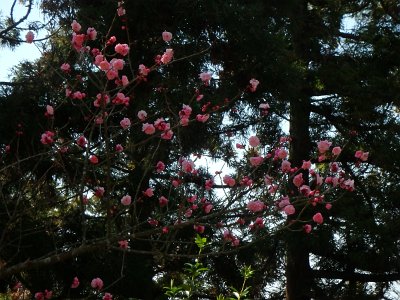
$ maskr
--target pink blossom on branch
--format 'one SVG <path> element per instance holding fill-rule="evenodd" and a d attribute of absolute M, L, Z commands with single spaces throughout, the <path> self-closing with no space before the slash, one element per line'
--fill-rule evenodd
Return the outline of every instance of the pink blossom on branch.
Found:
<path fill-rule="evenodd" d="M 207 86 L 208 86 L 212 77 L 212 74 L 208 72 L 203 72 L 199 74 L 199 77 L 206 87 Z"/>
<path fill-rule="evenodd" d="M 75 20 L 74 19 L 71 25 L 73 31 L 77 33 L 81 30 L 81 25 Z"/>
<path fill-rule="evenodd" d="M 131 126 L 131 122 L 129 118 L 123 118 L 120 122 L 120 124 L 123 129 L 127 129 Z"/>
<path fill-rule="evenodd" d="M 33 32 L 32 31 L 28 31 L 26 35 L 25 36 L 25 41 L 28 43 L 32 43 L 34 39 L 35 36 Z"/>
<path fill-rule="evenodd" d="M 120 44 L 120 43 L 116 45 L 114 49 L 115 49 L 115 52 L 123 56 L 125 56 L 129 53 L 129 49 L 130 50 L 128 45 L 126 44 Z"/>
<path fill-rule="evenodd" d="M 126 195 L 122 197 L 120 203 L 121 201 L 121 204 L 125 206 L 129 206 L 131 203 L 131 197 L 130 195 Z"/>
<path fill-rule="evenodd" d="M 80 283 L 78 277 L 74 277 L 72 282 L 71 287 L 72 288 L 74 289 L 78 287 Z"/>
<path fill-rule="evenodd" d="M 167 64 L 172 60 L 173 56 L 173 49 L 169 49 L 171 48 L 167 49 L 166 50 L 163 55 L 162 55 L 160 60 L 162 64 Z"/>
<path fill-rule="evenodd" d="M 251 92 L 255 92 L 259 84 L 259 81 L 253 78 L 252 80 L 251 78 L 250 82 L 249 80 L 250 86 L 249 88 Z"/>
<path fill-rule="evenodd" d="M 100 290 L 102 289 L 104 284 L 103 283 L 102 279 L 98 278 L 94 278 L 91 282 L 91 287 L 95 289 Z"/>
<path fill-rule="evenodd" d="M 247 205 L 247 209 L 254 213 L 256 212 L 260 212 L 260 211 L 264 210 L 265 206 L 265 204 L 261 201 L 258 200 L 254 201 L 249 201 Z"/>
<path fill-rule="evenodd" d="M 170 32 L 165 31 L 163 32 L 162 33 L 162 37 L 163 41 L 167 42 L 171 41 L 172 37 L 172 33 Z"/>
<path fill-rule="evenodd" d="M 258 137 L 256 136 L 251 136 L 249 139 L 249 143 L 252 148 L 253 146 L 253 148 L 258 146 L 260 145 L 260 141 Z"/>
<path fill-rule="evenodd" d="M 54 142 L 53 138 L 55 134 L 55 133 L 51 131 L 47 131 L 41 135 L 41 140 L 40 138 L 41 143 L 45 145 L 49 145 L 53 143 Z"/>

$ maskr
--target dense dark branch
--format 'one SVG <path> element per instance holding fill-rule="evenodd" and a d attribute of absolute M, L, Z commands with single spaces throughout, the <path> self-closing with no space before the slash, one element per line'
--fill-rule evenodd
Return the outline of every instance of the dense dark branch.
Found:
<path fill-rule="evenodd" d="M 28 260 L 8 268 L 6 267 L 0 268 L 0 279 L 2 279 L 15 274 L 32 269 L 36 269 L 59 263 L 86 253 L 92 252 L 97 250 L 102 249 L 106 246 L 106 242 L 101 242 L 91 245 L 83 245 L 69 251 L 57 254 L 52 255 L 44 258 L 40 258 L 32 260 Z"/>
<path fill-rule="evenodd" d="M 375 274 L 350 273 L 348 272 L 320 270 L 312 270 L 312 274 L 314 278 L 338 279 L 364 282 L 387 282 L 400 280 L 400 273 Z"/>
<path fill-rule="evenodd" d="M 357 35 L 349 33 L 344 32 L 340 32 L 338 33 L 339 37 L 340 37 L 353 40 L 357 41 L 361 41 L 363 39 L 358 35 Z"/>

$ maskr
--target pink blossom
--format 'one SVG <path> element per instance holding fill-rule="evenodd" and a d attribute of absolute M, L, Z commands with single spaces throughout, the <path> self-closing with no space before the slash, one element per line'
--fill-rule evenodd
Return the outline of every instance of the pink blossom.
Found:
<path fill-rule="evenodd" d="M 260 212 L 260 211 L 264 210 L 265 206 L 265 204 L 261 201 L 258 200 L 254 201 L 249 201 L 247 205 L 247 209 L 254 213 L 256 212 Z"/>
<path fill-rule="evenodd" d="M 173 131 L 172 130 L 168 130 L 164 132 L 163 132 L 160 137 L 162 138 L 160 139 L 168 140 L 172 139 L 173 135 Z"/>
<path fill-rule="evenodd" d="M 71 41 L 74 48 L 74 49 L 78 51 L 82 49 L 83 45 L 83 43 L 85 40 L 86 35 L 84 34 L 77 34 L 74 32 L 72 36 L 72 41 Z"/>
<path fill-rule="evenodd" d="M 289 161 L 285 160 L 283 160 L 281 164 L 281 171 L 285 173 L 286 173 L 291 171 L 291 163 Z"/>
<path fill-rule="evenodd" d="M 354 180 L 348 179 L 346 180 L 341 183 L 341 187 L 344 189 L 348 190 L 349 191 L 353 191 L 354 189 Z"/>
<path fill-rule="evenodd" d="M 117 13 L 119 17 L 124 16 L 126 14 L 126 10 L 120 5 L 124 2 L 118 2 L 118 4 Z"/>
<path fill-rule="evenodd" d="M 103 281 L 99 278 L 94 278 L 91 282 L 91 287 L 95 289 L 100 290 L 102 289 L 104 284 L 103 285 Z"/>
<path fill-rule="evenodd" d="M 256 229 L 264 228 L 264 221 L 261 217 L 257 217 L 253 224 L 249 227 Z"/>
<path fill-rule="evenodd" d="M 300 173 L 296 175 L 293 179 L 293 183 L 296 187 L 300 187 L 304 182 L 303 175 L 304 174 Z"/>
<path fill-rule="evenodd" d="M 369 152 L 363 152 L 363 153 L 360 158 L 361 161 L 365 161 L 364 162 L 368 160 Z"/>
<path fill-rule="evenodd" d="M 223 182 L 228 185 L 228 186 L 233 187 L 236 183 L 235 179 L 234 179 L 228 175 L 225 175 L 223 178 Z"/>
<path fill-rule="evenodd" d="M 304 231 L 308 234 L 312 231 L 312 226 L 309 224 L 305 224 L 303 227 Z"/>
<path fill-rule="evenodd" d="M 183 159 L 181 163 L 182 169 L 184 172 L 189 173 L 193 172 L 194 168 L 195 168 L 194 163 L 192 160 L 188 159 Z"/>
<path fill-rule="evenodd" d="M 330 203 L 326 203 L 325 207 L 328 211 L 329 210 L 332 208 L 332 204 Z"/>
<path fill-rule="evenodd" d="M 204 233 L 205 227 L 206 226 L 200 225 L 194 225 L 193 227 L 195 231 L 201 234 Z"/>
<path fill-rule="evenodd" d="M 205 188 L 207 191 L 211 190 L 214 184 L 214 183 L 213 179 L 207 179 L 205 183 Z"/>
<path fill-rule="evenodd" d="M 147 115 L 146 111 L 142 110 L 140 110 L 137 115 L 139 119 L 139 120 L 144 121 L 147 117 Z"/>
<path fill-rule="evenodd" d="M 307 170 L 311 168 L 311 161 L 305 161 L 303 160 L 302 166 L 301 168 L 305 170 Z"/>
<path fill-rule="evenodd" d="M 285 149 L 281 148 L 277 148 L 279 149 L 276 149 L 275 154 L 277 158 L 282 159 L 286 159 L 286 158 L 288 154 L 288 153 Z"/>
<path fill-rule="evenodd" d="M 288 215 L 293 215 L 295 212 L 295 208 L 294 206 L 290 204 L 291 205 L 286 205 L 283 210 L 284 210 L 285 214 Z"/>
<path fill-rule="evenodd" d="M 260 145 L 260 141 L 258 137 L 256 136 L 251 136 L 249 139 L 249 143 L 251 147 L 258 147 L 256 146 Z"/>
<path fill-rule="evenodd" d="M 121 55 L 124 56 L 126 56 L 129 52 L 129 46 L 126 44 L 120 44 L 120 43 L 115 46 L 115 52 L 116 52 Z"/>
<path fill-rule="evenodd" d="M 172 38 L 172 33 L 170 32 L 165 31 L 163 32 L 162 33 L 162 38 L 165 42 L 169 42 Z"/>
<path fill-rule="evenodd" d="M 93 27 L 89 27 L 87 30 L 87 34 L 89 39 L 91 40 L 95 40 L 97 36 L 97 32 Z"/>
<path fill-rule="evenodd" d="M 205 123 L 209 118 L 209 114 L 199 114 L 196 116 L 196 120 L 200 122 Z"/>
<path fill-rule="evenodd" d="M 93 164 L 97 164 L 99 161 L 98 157 L 96 155 L 92 155 L 89 157 L 89 161 Z"/>
<path fill-rule="evenodd" d="M 94 64 L 100 68 L 100 69 L 104 71 L 104 70 L 108 70 L 110 67 L 108 63 L 105 59 L 103 55 L 99 54 L 95 56 Z M 106 65 L 100 66 L 100 64 L 104 61 L 106 61 L 108 65 Z"/>
<path fill-rule="evenodd" d="M 181 111 L 179 113 L 180 118 L 187 117 L 187 118 L 190 117 L 191 113 L 192 113 L 192 109 L 189 105 L 183 104 Z"/>
<path fill-rule="evenodd" d="M 203 207 L 204 212 L 207 214 L 209 214 L 213 208 L 213 205 L 210 203 L 205 203 Z"/>
<path fill-rule="evenodd" d="M 250 157 L 250 164 L 253 166 L 258 166 L 262 164 L 264 159 L 262 158 L 264 157 L 258 156 L 254 157 Z"/>
<path fill-rule="evenodd" d="M 63 63 L 60 68 L 63 72 L 67 73 L 70 72 L 71 69 L 69 64 L 67 63 Z"/>
<path fill-rule="evenodd" d="M 357 152 L 356 150 L 355 157 L 360 159 L 360 160 L 365 162 L 366 161 L 368 160 L 369 152 L 363 152 L 362 150 L 358 150 Z"/>
<path fill-rule="evenodd" d="M 180 124 L 183 126 L 188 126 L 189 124 L 189 118 L 185 117 L 182 117 L 180 120 Z"/>
<path fill-rule="evenodd" d="M 269 187 L 268 192 L 269 194 L 273 194 L 277 192 L 275 191 L 277 191 L 279 186 L 275 184 L 273 184 Z"/>
<path fill-rule="evenodd" d="M 340 154 L 342 150 L 341 148 L 337 146 L 338 147 L 334 147 L 332 150 L 332 154 L 335 156 L 341 155 Z"/>
<path fill-rule="evenodd" d="M 249 187 L 253 185 L 253 180 L 248 177 L 249 176 L 244 176 L 240 182 L 241 185 L 247 186 Z"/>
<path fill-rule="evenodd" d="M 199 74 L 199 77 L 204 84 L 204 85 L 208 86 L 212 77 L 212 74 L 208 72 L 203 72 Z"/>
<path fill-rule="evenodd" d="M 55 134 L 56 133 L 49 131 L 47 131 L 41 135 L 41 140 L 40 138 L 41 143 L 45 145 L 49 145 L 53 143 L 54 142 L 53 138 Z"/>
<path fill-rule="evenodd" d="M 118 240 L 119 247 L 123 249 L 128 249 L 129 245 L 128 241 L 126 240 L 120 240 L 119 242 Z"/>
<path fill-rule="evenodd" d="M 173 56 L 173 49 L 166 49 L 166 50 L 162 56 L 160 60 L 163 64 L 167 64 L 172 60 Z"/>
<path fill-rule="evenodd" d="M 72 288 L 74 289 L 78 287 L 80 283 L 78 277 L 74 277 L 72 282 L 71 287 Z"/>
<path fill-rule="evenodd" d="M 74 19 L 71 25 L 73 31 L 77 33 L 78 32 L 81 30 L 81 25 L 75 20 Z"/>
<path fill-rule="evenodd" d="M 32 43 L 34 39 L 35 36 L 33 32 L 32 31 L 28 31 L 26 35 L 25 34 L 25 39 L 27 43 Z"/>
<path fill-rule="evenodd" d="M 144 123 L 142 127 L 142 131 L 146 134 L 150 135 L 154 134 L 156 129 L 155 128 L 152 124 L 146 123 Z"/>
<path fill-rule="evenodd" d="M 270 107 L 268 103 L 261 103 L 259 106 L 260 109 L 264 110 L 268 110 Z"/>
<path fill-rule="evenodd" d="M 278 203 L 278 207 L 281 209 L 282 209 L 286 206 L 291 204 L 288 196 L 284 196 L 281 198 L 280 199 Z"/>
<path fill-rule="evenodd" d="M 159 222 L 158 220 L 154 219 L 148 219 L 148 221 L 147 221 L 150 225 L 154 226 L 158 226 Z"/>
<path fill-rule="evenodd" d="M 124 129 L 126 129 L 130 127 L 131 126 L 131 122 L 129 118 L 123 118 L 120 122 L 121 127 Z"/>
<path fill-rule="evenodd" d="M 129 206 L 131 203 L 131 197 L 130 195 L 126 195 L 122 197 L 120 201 L 122 205 L 127 206 Z"/>
<path fill-rule="evenodd" d="M 113 298 L 112 294 L 108 293 L 105 293 L 102 299 L 103 300 L 113 300 Z"/>
<path fill-rule="evenodd" d="M 154 192 L 152 188 L 147 188 L 146 191 L 142 192 L 144 196 L 148 197 L 152 197 L 154 194 Z"/>
<path fill-rule="evenodd" d="M 318 224 L 322 224 L 323 222 L 323 217 L 321 213 L 317 213 L 312 217 L 314 218 L 312 218 L 314 222 Z"/>
<path fill-rule="evenodd" d="M 122 145 L 121 144 L 117 144 L 115 147 L 115 151 L 118 152 L 122 152 L 124 149 Z"/>
<path fill-rule="evenodd" d="M 127 86 L 129 83 L 129 81 L 126 75 L 123 75 L 121 78 L 121 82 L 123 86 Z"/>
<path fill-rule="evenodd" d="M 319 152 L 319 153 L 323 154 L 328 151 L 332 143 L 326 140 L 322 140 L 324 141 L 319 141 L 317 144 L 317 145 Z"/>
<path fill-rule="evenodd" d="M 36 292 L 34 296 L 36 300 L 44 300 L 44 294 L 41 292 Z"/>
<path fill-rule="evenodd" d="M 101 107 L 103 104 L 104 106 L 110 102 L 110 100 L 109 96 L 104 94 L 98 93 L 96 97 L 96 99 L 93 103 L 94 106 L 97 107 Z"/>
<path fill-rule="evenodd" d="M 86 147 L 87 143 L 88 143 L 86 138 L 84 136 L 80 136 L 77 140 L 76 142 L 79 146 L 83 148 Z"/>
<path fill-rule="evenodd" d="M 169 202 L 167 198 L 163 196 L 162 195 L 159 199 L 159 203 L 160 207 L 163 207 L 167 205 L 168 203 Z"/>
<path fill-rule="evenodd" d="M 253 78 L 254 79 L 252 79 L 249 81 L 250 85 L 250 90 L 251 92 L 255 92 L 257 88 L 258 84 L 259 86 L 259 81 Z"/>
<path fill-rule="evenodd" d="M 145 64 L 140 64 L 138 68 L 139 69 L 139 73 L 140 75 L 145 77 L 145 76 L 149 75 L 148 74 L 151 70 L 144 65 Z"/>
<path fill-rule="evenodd" d="M 338 163 L 334 162 L 330 164 L 330 168 L 331 172 L 335 173 L 336 172 L 339 170 L 339 166 Z"/>
<path fill-rule="evenodd" d="M 190 218 L 192 216 L 193 210 L 189 208 L 185 211 L 185 213 L 184 214 L 186 218 Z"/>
<path fill-rule="evenodd" d="M 156 165 L 156 169 L 157 173 L 159 173 L 165 170 L 165 165 L 162 161 L 158 161 Z"/>
<path fill-rule="evenodd" d="M 241 144 L 237 143 L 236 144 L 236 148 L 239 149 L 245 149 L 245 146 Z"/>
<path fill-rule="evenodd" d="M 111 69 L 106 72 L 106 76 L 108 80 L 113 80 L 118 77 L 118 72 L 116 70 L 112 69 Z"/>
<path fill-rule="evenodd" d="M 110 62 L 111 65 L 114 70 L 119 71 L 123 69 L 124 68 L 124 64 L 125 64 L 124 60 L 115 58 L 113 58 Z"/>
<path fill-rule="evenodd" d="M 129 100 L 130 100 L 129 96 L 125 96 L 123 93 L 119 92 L 113 100 L 112 102 L 115 104 L 126 105 L 124 106 L 129 106 Z"/>
<path fill-rule="evenodd" d="M 95 196 L 99 198 L 103 197 L 103 196 L 105 192 L 105 191 L 104 187 L 96 187 L 95 190 Z"/>
<path fill-rule="evenodd" d="M 311 192 L 311 190 L 309 186 L 307 185 L 302 185 L 299 189 L 299 190 L 302 195 L 309 196 L 309 195 Z"/>

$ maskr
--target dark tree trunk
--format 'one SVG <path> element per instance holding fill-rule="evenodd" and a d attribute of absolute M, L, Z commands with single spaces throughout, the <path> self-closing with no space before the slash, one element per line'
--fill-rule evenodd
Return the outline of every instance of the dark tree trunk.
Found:
<path fill-rule="evenodd" d="M 298 231 L 287 232 L 286 237 L 287 254 L 286 261 L 286 296 L 287 300 L 291 300 L 310 299 L 311 292 L 312 278 L 309 262 L 309 250 L 307 240 L 307 236 Z M 290 135 L 292 139 L 290 151 L 290 160 L 293 166 L 301 166 L 303 160 L 309 158 L 311 147 L 309 132 L 310 104 L 309 99 L 302 99 L 292 100 L 290 103 Z M 292 224 L 294 230 L 302 226 L 302 224 Z M 288 218 L 288 223 L 296 218 L 296 215 Z M 309 180 L 306 173 L 302 175 L 306 182 Z M 297 191 L 293 187 L 293 192 Z"/>

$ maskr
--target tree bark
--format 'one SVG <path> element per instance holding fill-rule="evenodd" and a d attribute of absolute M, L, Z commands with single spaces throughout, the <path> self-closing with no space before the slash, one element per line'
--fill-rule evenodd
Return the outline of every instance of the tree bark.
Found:
<path fill-rule="evenodd" d="M 310 299 L 312 280 L 312 276 L 309 261 L 309 250 L 307 240 L 307 236 L 298 231 L 287 232 L 286 237 L 286 245 L 287 249 L 286 258 L 286 300 L 302 300 Z M 300 166 L 303 160 L 309 158 L 311 145 L 309 133 L 310 111 L 310 104 L 309 100 L 298 99 L 290 102 L 290 135 L 292 139 L 290 151 L 290 160 L 293 166 Z M 294 224 L 292 228 L 296 229 L 300 228 L 303 224 Z M 296 218 L 296 215 L 288 218 L 288 223 Z M 308 181 L 307 174 L 303 174 L 303 178 Z"/>

